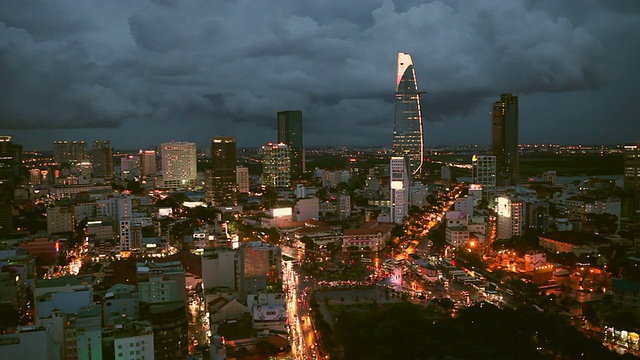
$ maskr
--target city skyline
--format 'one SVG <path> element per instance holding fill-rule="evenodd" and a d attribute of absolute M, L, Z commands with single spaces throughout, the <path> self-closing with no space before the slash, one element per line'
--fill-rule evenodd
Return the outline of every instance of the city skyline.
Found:
<path fill-rule="evenodd" d="M 283 1 L 266 9 L 240 1 L 231 3 L 148 1 L 134 4 L 94 2 L 73 3 L 5 1 L 0 6 L 0 52 L 6 61 L 0 72 L 0 133 L 12 136 L 27 149 L 48 150 L 55 139 L 83 140 L 110 139 L 114 148 L 145 148 L 174 140 L 196 142 L 200 149 L 214 136 L 235 136 L 239 147 L 257 147 L 278 137 L 273 115 L 285 109 L 300 109 L 305 115 L 305 143 L 306 147 L 332 146 L 390 146 L 392 140 L 394 95 L 393 72 L 396 53 L 405 51 L 414 57 L 421 88 L 429 93 L 424 100 L 425 145 L 491 144 L 491 104 L 500 93 L 511 93 L 519 97 L 521 143 L 630 143 L 638 141 L 640 109 L 635 106 L 635 85 L 640 79 L 640 71 L 634 63 L 639 51 L 630 45 L 640 30 L 640 4 L 633 1 L 586 1 L 579 7 L 553 1 L 465 4 L 452 1 L 421 3 L 400 0 L 353 3 L 331 2 L 322 6 Z"/>

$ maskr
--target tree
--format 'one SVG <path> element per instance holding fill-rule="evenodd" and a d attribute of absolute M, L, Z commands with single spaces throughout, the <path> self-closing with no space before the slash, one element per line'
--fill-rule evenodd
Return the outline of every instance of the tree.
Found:
<path fill-rule="evenodd" d="M 615 215 L 607 213 L 598 214 L 594 213 L 586 213 L 586 225 L 593 230 L 598 233 L 607 234 L 613 234 L 617 231 L 618 227 L 618 217 Z"/>

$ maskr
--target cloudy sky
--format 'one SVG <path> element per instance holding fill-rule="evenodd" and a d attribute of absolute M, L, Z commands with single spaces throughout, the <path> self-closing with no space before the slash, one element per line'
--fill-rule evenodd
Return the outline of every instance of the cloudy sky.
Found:
<path fill-rule="evenodd" d="M 345 0 L 304 1 L 296 0 L 4 0 L 0 2 L 0 134 L 9 134 L 28 149 L 51 149 L 53 139 L 84 140 L 109 139 L 116 148 L 146 147 L 173 140 L 197 142 L 199 147 L 206 147 L 211 137 L 219 135 L 236 136 L 239 146 L 258 146 L 276 139 L 276 111 L 291 109 L 303 110 L 305 146 L 389 146 L 393 125 L 396 54 L 400 51 L 412 54 L 420 87 L 428 92 L 424 99 L 425 137 L 427 145 L 490 144 L 490 106 L 504 91 L 520 95 L 520 142 L 525 143 L 620 143 L 640 140 L 640 45 L 640 0 L 573 0 L 485 0 L 481 1 Z"/>

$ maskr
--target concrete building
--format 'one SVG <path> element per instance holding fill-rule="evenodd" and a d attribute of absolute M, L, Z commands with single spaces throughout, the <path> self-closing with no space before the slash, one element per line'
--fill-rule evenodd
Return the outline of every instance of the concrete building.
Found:
<path fill-rule="evenodd" d="M 274 285 L 279 281 L 281 270 L 281 253 L 280 248 L 263 242 L 258 241 L 248 243 L 238 249 L 240 257 L 240 298 L 244 298 L 249 294 L 253 294 L 265 291 L 275 291 Z"/>
<path fill-rule="evenodd" d="M 123 195 L 121 196 L 113 197 L 106 199 L 97 200 L 95 204 L 97 217 L 108 218 L 117 221 L 121 219 L 126 218 L 132 217 L 133 213 L 133 209 L 132 198 L 129 196 Z"/>
<path fill-rule="evenodd" d="M 492 200 L 496 193 L 497 178 L 496 167 L 496 156 L 492 156 L 474 155 L 472 158 L 472 184 L 477 184 L 481 186 L 482 196 Z"/>
<path fill-rule="evenodd" d="M 509 197 L 510 196 L 499 196 L 497 200 L 496 210 L 497 214 L 497 239 L 508 239 L 517 235 L 523 235 L 525 227 L 525 222 L 526 216 L 524 204 L 522 200 Z"/>
<path fill-rule="evenodd" d="M 108 179 L 112 179 L 114 174 L 113 157 L 113 149 L 111 148 L 109 140 L 95 140 L 92 148 L 89 153 L 91 158 L 93 173 L 93 177 Z"/>
<path fill-rule="evenodd" d="M 51 234 L 67 232 L 72 232 L 74 228 L 74 212 L 72 207 L 66 206 L 57 206 L 53 207 L 47 208 L 47 233 Z"/>
<path fill-rule="evenodd" d="M 104 350 L 105 359 L 126 360 L 155 359 L 154 348 L 154 336 L 153 329 L 150 322 L 125 320 L 120 322 L 114 326 L 103 329 L 102 342 Z"/>
<path fill-rule="evenodd" d="M 103 303 L 102 307 L 104 322 L 105 326 L 112 326 L 114 325 L 123 318 L 134 319 L 132 320 L 138 319 L 139 314 L 138 293 L 136 285 L 126 284 L 116 284 L 109 288 L 106 292 L 103 299 Z"/>
<path fill-rule="evenodd" d="M 54 346 L 52 329 L 49 327 L 23 326 L 19 326 L 16 333 L 12 333 L 0 334 L 0 351 L 3 359 L 28 360 L 36 359 L 41 360 L 60 360 L 60 355 Z"/>
<path fill-rule="evenodd" d="M 337 210 L 338 218 L 342 220 L 345 219 L 349 218 L 351 214 L 351 199 L 349 195 L 347 194 L 339 194 L 337 200 Z"/>
<path fill-rule="evenodd" d="M 242 166 L 236 166 L 236 181 L 238 193 L 244 194 L 248 194 L 250 191 L 250 183 L 249 168 Z"/>
<path fill-rule="evenodd" d="M 474 205 L 475 197 L 466 196 L 464 197 L 460 197 L 456 199 L 454 204 L 454 208 L 456 212 L 462 212 L 467 213 L 469 217 L 473 217 L 474 215 Z"/>
<path fill-rule="evenodd" d="M 181 142 L 162 143 L 160 152 L 162 168 L 161 173 L 161 178 L 157 180 L 156 187 L 166 189 L 190 188 L 195 186 L 197 178 L 197 155 L 195 143 Z"/>
<path fill-rule="evenodd" d="M 205 179 L 206 199 L 214 206 L 218 206 L 237 205 L 236 148 L 236 141 L 235 137 L 219 136 L 211 139 L 211 162 L 209 168 L 205 170 Z"/>
<path fill-rule="evenodd" d="M 392 222 L 399 224 L 403 222 L 404 217 L 408 215 L 408 211 L 410 202 L 409 195 L 410 176 L 403 157 L 391 157 L 390 162 L 391 179 L 390 186 L 390 213 Z"/>
<path fill-rule="evenodd" d="M 496 158 L 496 163 L 497 185 L 515 185 L 516 179 L 519 173 L 518 168 L 519 157 L 518 152 L 519 130 L 519 120 L 518 97 L 509 93 L 500 95 L 500 100 L 493 103 L 492 112 L 492 148 L 493 154 Z"/>
<path fill-rule="evenodd" d="M 277 144 L 269 143 L 262 146 L 262 182 L 263 186 L 269 186 L 278 189 L 287 189 L 291 187 L 291 163 L 289 147 L 285 144 Z"/>
<path fill-rule="evenodd" d="M 231 290 L 239 290 L 239 275 L 240 270 L 239 263 L 240 259 L 236 251 L 228 248 L 220 247 L 214 248 L 206 248 L 202 257 L 202 278 L 204 288 L 208 290 L 218 288 L 227 288 Z"/>
<path fill-rule="evenodd" d="M 392 147 L 394 156 L 407 159 L 408 162 L 406 171 L 409 178 L 420 178 L 423 172 L 424 150 L 424 143 L 423 124 L 421 102 L 421 95 L 425 93 L 419 90 L 411 55 L 407 53 L 398 52 L 396 83 L 396 98 Z"/>
<path fill-rule="evenodd" d="M 319 199 L 314 197 L 312 198 L 299 198 L 294 207 L 294 221 L 304 221 L 312 219 L 318 220 L 319 216 Z"/>
<path fill-rule="evenodd" d="M 36 286 L 34 290 L 35 308 L 35 318 L 43 317 L 47 317 L 56 309 L 67 314 L 73 314 L 79 312 L 81 308 L 88 307 L 93 305 L 93 288 L 91 284 L 77 277 L 65 277 L 56 279 L 44 279 L 36 281 Z"/>
<path fill-rule="evenodd" d="M 157 171 L 157 167 L 156 152 L 155 150 L 140 150 L 139 152 L 140 170 L 141 176 L 145 177 L 152 176 L 156 175 Z"/>
<path fill-rule="evenodd" d="M 446 242 L 453 247 L 457 247 L 466 245 L 468 243 L 470 234 L 468 228 L 461 226 L 455 226 L 453 227 L 447 227 L 445 235 Z"/>
<path fill-rule="evenodd" d="M 281 111 L 277 113 L 277 142 L 285 144 L 289 147 L 290 153 L 291 175 L 293 180 L 300 180 L 305 170 L 302 122 L 302 112 L 298 110 L 291 110 L 289 111 Z"/>
<path fill-rule="evenodd" d="M 161 263 L 149 262 L 137 264 L 138 294 L 139 302 L 152 303 L 157 303 L 179 301 L 186 302 L 186 287 L 185 272 L 179 261 L 173 261 L 171 262 Z"/>

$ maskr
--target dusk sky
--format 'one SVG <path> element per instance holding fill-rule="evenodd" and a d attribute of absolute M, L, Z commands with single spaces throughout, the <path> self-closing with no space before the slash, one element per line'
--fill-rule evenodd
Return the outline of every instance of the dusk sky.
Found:
<path fill-rule="evenodd" d="M 490 106 L 504 91 L 520 95 L 520 143 L 620 143 L 640 141 L 640 1 L 552 0 L 415 1 L 349 0 L 300 1 L 220 0 L 4 0 L 0 2 L 0 135 L 10 135 L 26 149 L 51 150 L 53 140 L 109 140 L 115 148 L 144 148 L 173 140 L 197 142 L 199 148 L 208 146 L 211 136 L 235 136 L 239 146 L 255 147 L 276 140 L 276 111 L 295 109 L 302 110 L 305 147 L 330 146 L 389 146 L 392 138 L 397 52 L 411 53 L 420 88 L 428 92 L 423 99 L 425 145 L 490 144 Z"/>

